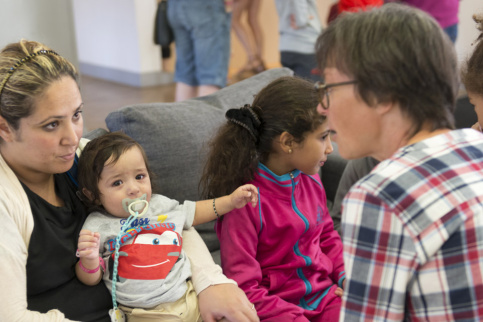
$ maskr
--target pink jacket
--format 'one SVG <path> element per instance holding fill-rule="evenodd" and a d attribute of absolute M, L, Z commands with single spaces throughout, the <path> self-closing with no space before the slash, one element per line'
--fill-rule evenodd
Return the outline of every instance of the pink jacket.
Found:
<path fill-rule="evenodd" d="M 335 284 L 341 285 L 345 276 L 342 251 L 342 245 L 339 235 L 333 228 L 333 223 L 328 211 L 325 191 L 318 176 L 309 176 L 297 170 L 281 176 L 277 176 L 260 163 L 256 176 L 251 183 L 259 188 L 259 202 L 256 208 L 249 206 L 235 210 L 221 218 L 217 223 L 216 230 L 221 246 L 222 268 L 227 277 L 234 279 L 245 292 L 251 302 L 255 304 L 260 320 L 271 318 L 275 321 L 294 321 L 303 317 L 305 310 L 320 310 L 319 305 L 330 288 Z"/>

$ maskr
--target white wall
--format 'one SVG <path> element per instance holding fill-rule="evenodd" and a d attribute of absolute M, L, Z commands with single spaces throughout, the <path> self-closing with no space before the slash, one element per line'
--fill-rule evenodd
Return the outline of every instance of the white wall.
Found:
<path fill-rule="evenodd" d="M 476 25 L 473 20 L 472 17 L 474 13 L 483 13 L 483 0 L 460 0 L 459 21 L 460 19 L 458 37 L 456 43 L 456 48 L 458 56 L 460 63 L 466 60 L 471 53 L 473 52 L 474 46 L 470 45 L 476 40 L 480 32 L 476 29 Z"/>
<path fill-rule="evenodd" d="M 153 44 L 153 24 L 156 7 L 156 0 L 73 0 L 79 60 L 83 62 L 133 72 L 142 72 L 160 70 L 160 58 L 159 47 Z"/>
<path fill-rule="evenodd" d="M 153 85 L 163 81 L 160 49 L 161 48 L 153 43 L 154 21 L 157 4 L 157 0 L 73 0 L 74 17 L 79 60 L 81 69 L 86 74 L 129 84 L 136 86 Z"/>
<path fill-rule="evenodd" d="M 75 28 L 77 41 L 79 61 L 95 65 L 119 69 L 129 71 L 138 71 L 140 64 L 140 57 L 138 47 L 136 22 L 134 2 L 131 0 L 73 0 Z"/>
<path fill-rule="evenodd" d="M 55 50 L 76 65 L 78 65 L 76 45 L 73 20 L 71 0 L 0 0 L 0 49 L 10 43 L 19 41 L 21 39 L 35 40 L 43 43 Z"/>

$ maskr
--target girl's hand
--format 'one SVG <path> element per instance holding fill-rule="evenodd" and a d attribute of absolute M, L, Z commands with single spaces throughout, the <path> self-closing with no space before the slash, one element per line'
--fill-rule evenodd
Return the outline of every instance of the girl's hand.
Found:
<path fill-rule="evenodd" d="M 90 259 L 98 261 L 99 259 L 100 233 L 96 232 L 92 232 L 89 230 L 82 229 L 79 235 L 78 246 L 78 257 L 85 259 Z"/>
<path fill-rule="evenodd" d="M 251 184 L 247 184 L 239 187 L 230 195 L 230 199 L 233 206 L 238 209 L 244 207 L 247 203 L 251 203 L 252 207 L 255 207 L 258 201 L 258 191 L 255 186 Z"/>

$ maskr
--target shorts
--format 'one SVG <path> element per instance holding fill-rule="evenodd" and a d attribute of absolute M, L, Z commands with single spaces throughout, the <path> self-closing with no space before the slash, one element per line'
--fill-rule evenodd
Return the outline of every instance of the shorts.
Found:
<path fill-rule="evenodd" d="M 281 51 L 281 62 L 282 66 L 289 68 L 294 71 L 294 75 L 303 78 L 312 82 L 322 81 L 322 77 L 317 71 L 317 64 L 315 54 L 309 54 L 294 52 L 285 51 Z"/>
<path fill-rule="evenodd" d="M 155 307 L 150 309 L 132 308 L 124 306 L 118 306 L 125 314 L 128 322 L 152 322 L 156 321 L 187 322 L 193 322 L 202 321 L 198 304 L 198 299 L 191 280 L 187 280 L 187 286 L 188 288 L 185 294 L 181 298 L 174 302 L 166 303 L 162 303 Z"/>
<path fill-rule="evenodd" d="M 225 12 L 224 0 L 169 0 L 168 5 L 168 19 L 174 34 L 176 51 L 175 82 L 181 82 L 191 86 L 210 85 L 221 87 L 226 85 L 230 52 L 230 40 L 231 14 Z"/>

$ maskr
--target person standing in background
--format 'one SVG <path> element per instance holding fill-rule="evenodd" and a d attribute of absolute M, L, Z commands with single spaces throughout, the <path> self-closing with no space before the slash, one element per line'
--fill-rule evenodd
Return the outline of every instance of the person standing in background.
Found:
<path fill-rule="evenodd" d="M 280 35 L 279 46 L 282 66 L 292 69 L 295 75 L 313 81 L 321 80 L 320 75 L 316 68 L 316 63 L 314 47 L 316 41 L 322 29 L 321 23 L 318 15 L 317 6 L 315 0 L 276 0 L 275 3 L 279 18 L 279 31 Z"/>
<path fill-rule="evenodd" d="M 384 4 L 384 0 L 340 0 L 331 6 L 327 20 L 327 23 L 329 23 L 335 19 L 338 15 L 344 12 L 350 12 L 363 11 L 368 10 L 375 7 L 379 7 Z"/>
<path fill-rule="evenodd" d="M 176 83 L 175 101 L 181 101 L 195 97 L 209 95 L 226 85 L 230 50 L 230 36 L 231 14 L 226 8 L 224 0 L 168 0 L 168 19 L 174 35 L 176 52 L 176 61 L 174 79 Z"/>
<path fill-rule="evenodd" d="M 345 11 L 354 12 L 361 10 L 367 10 L 375 7 L 379 7 L 383 5 L 385 1 L 381 0 L 340 0 L 338 4 L 338 9 L 339 13 L 341 13 Z"/>
<path fill-rule="evenodd" d="M 398 2 L 405 3 L 413 7 L 417 8 L 426 12 L 436 19 L 439 24 L 448 35 L 453 43 L 455 43 L 457 38 L 458 32 L 458 26 L 459 18 L 458 20 L 459 4 L 460 0 L 392 0 L 386 0 L 387 3 L 392 2 Z"/>
<path fill-rule="evenodd" d="M 235 74 L 231 80 L 231 82 L 239 81 L 264 71 L 266 68 L 262 58 L 263 46 L 263 34 L 259 23 L 258 16 L 261 0 L 233 0 L 232 22 L 232 26 L 247 55 L 247 61 L 243 67 Z M 249 28 L 245 28 L 241 20 L 242 14 L 246 11 L 247 15 L 247 20 Z"/>

